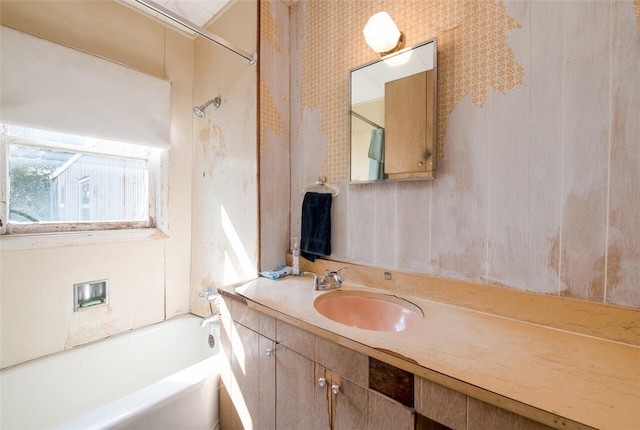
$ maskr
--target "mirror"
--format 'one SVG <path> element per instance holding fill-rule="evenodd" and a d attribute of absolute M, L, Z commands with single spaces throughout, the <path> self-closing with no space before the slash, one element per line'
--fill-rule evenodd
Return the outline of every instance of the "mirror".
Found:
<path fill-rule="evenodd" d="M 363 183 L 396 180 L 434 179 L 436 167 L 436 110 L 437 72 L 436 63 L 437 51 L 435 38 L 350 70 L 351 137 L 350 154 L 350 183 Z"/>

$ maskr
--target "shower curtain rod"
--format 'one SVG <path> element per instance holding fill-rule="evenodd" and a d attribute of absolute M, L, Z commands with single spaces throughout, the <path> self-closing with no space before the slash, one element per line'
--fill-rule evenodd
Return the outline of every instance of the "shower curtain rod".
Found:
<path fill-rule="evenodd" d="M 139 4 L 158 13 L 168 19 L 190 30 L 209 41 L 219 45 L 246 59 L 253 65 L 256 63 L 256 52 L 252 55 L 236 47 L 224 39 L 211 33 L 188 20 L 179 16 L 167 9 L 151 0 L 132 0 Z"/>
<path fill-rule="evenodd" d="M 351 111 L 351 114 L 357 118 L 361 120 L 378 129 L 380 129 L 384 130 L 384 127 L 380 126 L 374 122 L 357 113 L 353 111 Z"/>

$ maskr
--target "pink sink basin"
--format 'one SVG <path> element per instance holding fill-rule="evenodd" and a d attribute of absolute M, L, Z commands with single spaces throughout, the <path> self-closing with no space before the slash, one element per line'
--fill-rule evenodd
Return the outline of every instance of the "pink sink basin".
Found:
<path fill-rule="evenodd" d="M 394 331 L 398 332 L 407 330 L 417 327 L 423 318 L 423 312 L 419 307 L 410 302 L 391 295 L 359 291 L 348 291 L 339 290 L 327 293 L 316 298 L 314 302 L 315 309 L 324 316 L 336 322 L 357 328 L 379 331 Z"/>

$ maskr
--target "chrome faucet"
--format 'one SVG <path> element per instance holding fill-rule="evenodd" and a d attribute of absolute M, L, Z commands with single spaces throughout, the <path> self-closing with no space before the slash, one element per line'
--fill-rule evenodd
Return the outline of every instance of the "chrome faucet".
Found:
<path fill-rule="evenodd" d="M 343 279 L 340 273 L 342 270 L 346 269 L 346 266 L 336 271 L 332 271 L 326 270 L 324 278 L 322 278 L 318 275 L 312 272 L 307 271 L 302 273 L 304 275 L 308 274 L 313 275 L 314 279 L 314 290 L 321 291 L 330 290 L 340 288 L 343 281 Z"/>
<path fill-rule="evenodd" d="M 201 290 L 199 293 L 199 297 L 200 299 L 209 303 L 213 302 L 219 307 L 221 303 L 221 297 L 219 293 L 216 288 L 212 287 L 210 288 Z"/>
<path fill-rule="evenodd" d="M 199 298 L 209 304 L 212 313 L 209 317 L 203 318 L 199 325 L 202 327 L 212 323 L 219 323 L 220 319 L 220 310 L 222 298 L 216 288 L 211 287 L 211 288 L 201 290 L 199 293 Z M 214 313 L 213 309 L 211 306 L 211 301 L 215 304 L 218 311 Z"/>
<path fill-rule="evenodd" d="M 200 322 L 200 327 L 204 327 L 208 324 L 216 324 L 220 322 L 220 314 L 218 311 L 218 313 L 210 315 L 209 317 L 203 318 Z"/>

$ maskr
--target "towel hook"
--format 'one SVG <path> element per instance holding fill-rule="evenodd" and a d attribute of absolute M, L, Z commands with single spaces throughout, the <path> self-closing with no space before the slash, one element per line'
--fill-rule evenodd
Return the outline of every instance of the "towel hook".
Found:
<path fill-rule="evenodd" d="M 314 184 L 308 184 L 303 188 L 303 192 L 330 193 L 334 197 L 338 195 L 339 191 L 337 187 L 330 185 L 325 184 L 326 177 L 318 177 Z"/>

